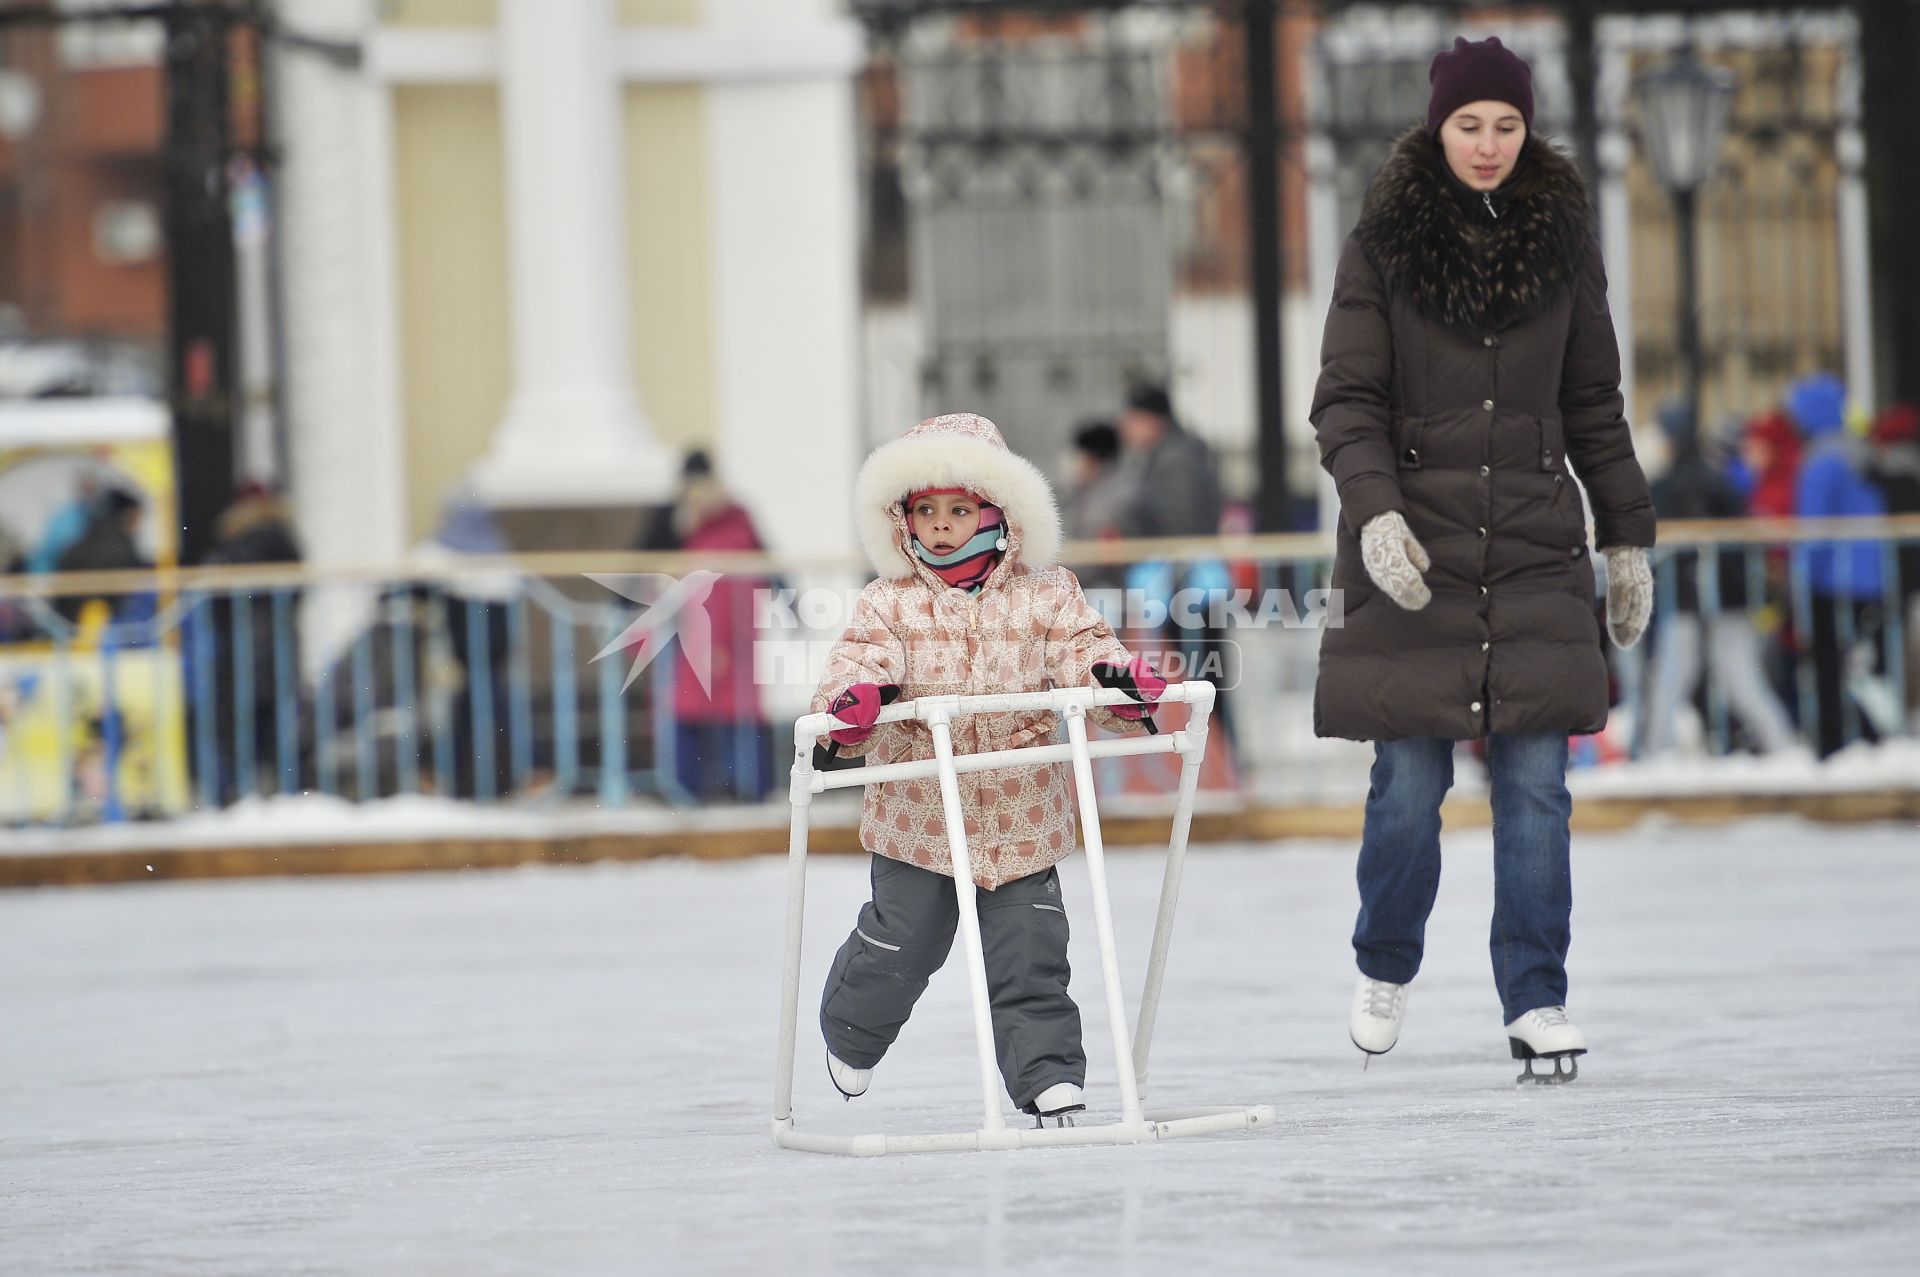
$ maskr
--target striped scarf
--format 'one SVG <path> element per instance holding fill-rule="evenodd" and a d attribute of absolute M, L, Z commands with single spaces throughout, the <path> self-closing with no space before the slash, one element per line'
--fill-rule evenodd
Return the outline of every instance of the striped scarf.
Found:
<path fill-rule="evenodd" d="M 916 557 L 947 585 L 976 594 L 1003 555 L 998 545 L 1005 534 L 1003 515 L 1000 508 L 982 503 L 978 531 L 963 545 L 944 555 L 936 554 L 921 543 L 916 536 L 911 539 L 911 547 Z"/>

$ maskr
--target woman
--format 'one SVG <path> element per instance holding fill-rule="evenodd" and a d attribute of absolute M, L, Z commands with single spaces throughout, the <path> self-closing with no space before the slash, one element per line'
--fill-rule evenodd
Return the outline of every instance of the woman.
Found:
<path fill-rule="evenodd" d="M 1440 805 L 1451 784 L 1454 742 L 1485 738 L 1491 775 L 1496 885 L 1490 949 L 1513 1058 L 1573 1058 L 1587 1043 L 1565 1012 L 1570 907 L 1567 736 L 1601 730 L 1610 700 L 1581 501 L 1569 475 L 1585 483 L 1610 581 L 1606 623 L 1621 647 L 1638 642 L 1651 615 L 1654 512 L 1623 413 L 1618 356 L 1587 191 L 1575 167 L 1531 132 L 1533 97 L 1529 67 L 1496 40 L 1460 41 L 1433 60 L 1428 120 L 1401 138 L 1372 186 L 1339 262 L 1312 414 L 1322 458 L 1342 502 L 1333 585 L 1344 591 L 1344 625 L 1325 631 L 1315 705 L 1317 734 L 1376 742 L 1358 871 L 1361 905 L 1354 940 L 1359 974 L 1349 1027 L 1356 1046 L 1372 1056 L 1395 1045 L 1438 884 Z"/>

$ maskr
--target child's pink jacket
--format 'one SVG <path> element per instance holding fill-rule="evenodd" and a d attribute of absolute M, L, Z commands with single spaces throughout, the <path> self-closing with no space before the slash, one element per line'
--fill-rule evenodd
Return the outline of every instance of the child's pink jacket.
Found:
<path fill-rule="evenodd" d="M 1048 484 L 1035 467 L 1008 451 L 994 423 L 970 413 L 931 418 L 870 456 L 856 482 L 856 510 L 864 546 L 880 577 L 865 587 L 851 623 L 831 653 L 812 708 L 822 710 L 855 683 L 898 684 L 907 698 L 935 695 L 978 695 L 1092 685 L 1091 667 L 1102 660 L 1125 664 L 1130 656 L 1067 569 L 1051 564 L 1061 544 L 1060 519 Z M 1070 854 L 1075 842 L 1071 772 L 1065 763 L 959 775 L 960 798 L 975 881 L 984 890 L 1041 871 Z M 975 596 L 946 586 L 912 555 L 903 501 L 909 490 L 961 486 L 1001 507 L 1009 527 L 1004 557 Z M 952 868 L 938 781 L 930 778 L 868 786 L 861 824 L 861 841 L 867 851 L 950 875 Z M 1057 717 L 1048 711 L 956 717 L 951 727 L 956 755 L 1050 742 Z M 933 757 L 931 731 L 919 723 L 882 724 L 864 744 L 842 750 L 876 764 Z M 1111 730 L 1139 730 L 1139 724 L 1098 709 L 1092 716 Z"/>

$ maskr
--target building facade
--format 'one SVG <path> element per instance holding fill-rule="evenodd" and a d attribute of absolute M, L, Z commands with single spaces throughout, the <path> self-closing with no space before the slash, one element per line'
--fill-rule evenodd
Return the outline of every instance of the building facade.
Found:
<path fill-rule="evenodd" d="M 857 286 L 851 79 L 861 61 L 861 34 L 822 0 L 288 0 L 282 15 L 303 30 L 363 46 L 362 67 L 348 71 L 290 51 L 279 54 L 280 116 L 286 156 L 280 200 L 287 282 L 292 469 L 304 528 L 318 560 L 390 561 L 431 529 L 448 494 L 465 491 L 506 512 L 573 512 L 569 518 L 508 518 L 516 542 L 530 548 L 626 545 L 641 503 L 667 495 L 684 450 L 703 448 L 751 510 L 771 512 L 846 483 L 858 459 L 855 348 Z M 762 519 L 774 549 L 830 555 L 851 547 L 851 530 L 833 519 Z"/>

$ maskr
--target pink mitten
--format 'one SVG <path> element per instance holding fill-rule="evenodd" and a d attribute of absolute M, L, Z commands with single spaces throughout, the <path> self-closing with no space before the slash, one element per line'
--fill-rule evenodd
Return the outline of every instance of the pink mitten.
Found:
<path fill-rule="evenodd" d="M 851 685 L 830 704 L 829 711 L 834 717 L 853 726 L 829 731 L 829 739 L 838 745 L 851 746 L 863 743 L 873 732 L 877 718 L 883 706 L 898 697 L 900 689 L 895 684 L 880 685 L 865 682 Z"/>
<path fill-rule="evenodd" d="M 1126 666 L 1106 660 L 1096 663 L 1093 669 L 1094 678 L 1105 687 L 1123 689 L 1139 703 L 1134 705 L 1118 705 L 1110 707 L 1112 713 L 1122 717 L 1137 720 L 1149 714 L 1167 686 L 1167 681 L 1155 671 L 1144 656 L 1134 656 Z"/>

